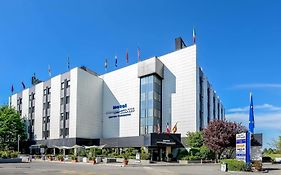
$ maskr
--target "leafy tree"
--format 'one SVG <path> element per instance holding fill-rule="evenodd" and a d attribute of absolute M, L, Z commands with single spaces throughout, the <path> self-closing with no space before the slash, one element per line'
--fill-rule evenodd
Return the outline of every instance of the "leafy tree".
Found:
<path fill-rule="evenodd" d="M 187 135 L 187 145 L 192 148 L 201 148 L 199 147 L 203 146 L 203 136 L 202 132 L 188 132 Z"/>
<path fill-rule="evenodd" d="M 273 142 L 274 146 L 276 150 L 276 153 L 281 153 L 281 136 L 280 136 L 275 140 Z"/>
<path fill-rule="evenodd" d="M 24 124 L 22 119 L 20 119 L 20 115 L 19 114 L 14 108 L 11 108 L 7 106 L 4 106 L 0 107 L 0 150 L 3 150 L 16 149 L 18 136 L 20 136 L 21 140 L 25 140 L 26 136 Z"/>
<path fill-rule="evenodd" d="M 236 134 L 240 133 L 245 131 L 245 127 L 244 127 L 240 124 L 233 122 L 224 121 L 218 120 L 214 120 L 216 121 L 211 121 L 208 126 L 208 127 L 203 130 L 203 136 L 204 144 L 209 147 L 208 148 L 216 153 L 216 158 L 219 160 L 224 150 L 230 147 L 235 147 L 236 143 Z"/>

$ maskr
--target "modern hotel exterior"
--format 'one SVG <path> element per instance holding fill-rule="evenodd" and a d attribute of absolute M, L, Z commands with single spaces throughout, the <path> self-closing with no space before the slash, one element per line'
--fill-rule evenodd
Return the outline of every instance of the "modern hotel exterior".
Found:
<path fill-rule="evenodd" d="M 180 147 L 181 137 L 185 137 L 187 132 L 199 131 L 206 127 L 211 120 L 224 120 L 224 108 L 214 89 L 197 62 L 196 45 L 184 47 L 176 39 L 176 51 L 157 57 L 153 57 L 114 71 L 100 75 L 84 67 L 78 67 L 22 91 L 10 97 L 10 104 L 20 112 L 21 116 L 29 120 L 29 139 L 37 143 L 51 146 L 98 145 L 106 144 L 106 147 L 139 147 L 144 146 L 152 149 L 163 148 L 169 152 L 176 147 Z M 177 134 L 164 134 L 168 125 L 172 128 L 177 123 Z"/>

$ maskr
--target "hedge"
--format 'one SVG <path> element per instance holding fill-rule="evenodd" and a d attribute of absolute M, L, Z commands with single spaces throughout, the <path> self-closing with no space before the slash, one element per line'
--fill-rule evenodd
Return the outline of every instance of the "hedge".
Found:
<path fill-rule="evenodd" d="M 227 165 L 227 169 L 230 171 L 245 171 L 246 169 L 246 163 L 242 161 L 239 161 L 235 159 L 223 159 L 222 161 L 221 159 L 221 163 L 226 163 Z"/>

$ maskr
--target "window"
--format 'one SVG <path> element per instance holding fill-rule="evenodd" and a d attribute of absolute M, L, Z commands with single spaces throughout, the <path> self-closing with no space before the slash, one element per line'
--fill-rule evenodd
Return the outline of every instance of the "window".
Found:
<path fill-rule="evenodd" d="M 66 112 L 66 116 L 65 119 L 68 120 L 69 118 L 69 112 Z"/>
<path fill-rule="evenodd" d="M 60 120 L 63 120 L 64 118 L 64 113 L 61 113 L 60 118 Z"/>
<path fill-rule="evenodd" d="M 162 101 L 161 103 L 162 97 L 162 82 L 160 78 L 156 75 L 149 75 L 151 76 L 142 77 L 140 81 L 140 103 L 141 101 L 140 110 L 140 118 L 141 116 L 140 125 L 140 133 L 141 135 L 155 132 L 159 129 L 155 128 L 157 129 L 154 128 L 160 126 L 161 122 L 161 107 Z"/>
<path fill-rule="evenodd" d="M 69 104 L 70 100 L 70 96 L 67 96 L 66 99 L 66 104 Z"/>
<path fill-rule="evenodd" d="M 60 100 L 60 104 L 63 105 L 64 104 L 64 100 L 63 96 Z"/>
<path fill-rule="evenodd" d="M 67 80 L 66 84 L 67 82 L 67 88 L 71 87 L 70 86 L 70 80 Z"/>
<path fill-rule="evenodd" d="M 69 128 L 65 128 L 65 136 L 68 136 L 69 134 Z"/>
<path fill-rule="evenodd" d="M 61 85 L 61 90 L 63 90 L 65 86 L 64 87 L 64 82 L 62 82 Z"/>

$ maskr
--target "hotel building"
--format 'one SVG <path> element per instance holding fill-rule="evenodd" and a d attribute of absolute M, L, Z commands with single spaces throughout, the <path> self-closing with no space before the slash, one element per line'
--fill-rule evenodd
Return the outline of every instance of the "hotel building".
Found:
<path fill-rule="evenodd" d="M 49 147 L 56 146 L 91 145 L 105 145 L 110 148 L 134 147 L 139 148 L 143 146 L 157 152 L 160 149 L 170 153 L 175 148 L 182 147 L 181 138 L 186 136 L 187 132 L 201 131 L 212 120 L 225 120 L 224 108 L 214 89 L 197 62 L 196 44 L 186 47 L 180 37 L 176 41 L 176 50 L 163 56 L 153 57 L 114 71 L 100 75 L 84 67 L 77 67 L 43 82 L 39 82 L 33 86 L 11 96 L 10 103 L 28 122 L 28 138 L 36 144 L 43 144 Z M 166 134 L 167 124 L 171 129 L 177 122 L 177 133 Z"/>

